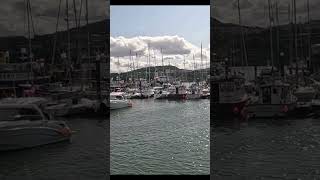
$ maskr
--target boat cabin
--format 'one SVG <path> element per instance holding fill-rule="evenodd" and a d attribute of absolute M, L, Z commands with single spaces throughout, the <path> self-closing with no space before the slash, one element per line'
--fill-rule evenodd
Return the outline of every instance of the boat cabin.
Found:
<path fill-rule="evenodd" d="M 265 84 L 260 86 L 259 89 L 258 93 L 259 97 L 259 104 L 288 104 L 292 102 L 293 101 L 293 97 L 292 93 L 290 89 L 290 85 L 289 84 L 278 81 L 276 81 L 273 83 Z"/>

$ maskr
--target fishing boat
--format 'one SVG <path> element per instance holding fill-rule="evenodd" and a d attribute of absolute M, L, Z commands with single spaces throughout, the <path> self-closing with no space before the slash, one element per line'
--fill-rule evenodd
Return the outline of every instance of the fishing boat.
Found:
<path fill-rule="evenodd" d="M 132 102 L 128 100 L 124 97 L 124 93 L 122 92 L 113 92 L 111 93 L 110 94 L 110 110 L 120 109 L 125 108 L 132 107 Z"/>
<path fill-rule="evenodd" d="M 253 118 L 269 118 L 284 117 L 288 116 L 291 111 L 292 113 L 295 108 L 296 102 L 296 98 L 293 94 L 290 88 L 290 85 L 281 81 L 282 80 L 275 80 L 274 82 L 270 82 L 263 84 L 258 85 L 258 89 L 257 94 L 258 92 L 258 97 L 257 101 L 252 103 L 248 105 L 248 112 L 250 117 Z"/>
<path fill-rule="evenodd" d="M 44 114 L 38 106 L 34 104 L 21 104 L 15 103 L 15 104 L 2 102 L 0 105 L 0 114 L 1 112 L 0 121 L 0 151 L 4 151 L 24 149 L 43 145 L 65 141 L 70 140 L 71 136 L 71 130 L 64 121 L 60 121 L 50 120 Z"/>
<path fill-rule="evenodd" d="M 244 88 L 244 84 L 245 80 L 242 76 L 234 75 L 230 76 L 226 75 L 225 77 L 212 78 L 212 84 L 213 96 L 212 98 L 213 102 L 212 106 L 214 113 L 216 122 L 223 121 L 231 121 L 234 119 L 246 120 L 247 117 L 246 112 L 246 106 L 248 101 L 248 97 L 246 93 Z"/>
<path fill-rule="evenodd" d="M 192 84 L 189 88 L 186 94 L 186 99 L 190 100 L 201 99 L 200 89 L 198 85 L 196 84 Z"/>

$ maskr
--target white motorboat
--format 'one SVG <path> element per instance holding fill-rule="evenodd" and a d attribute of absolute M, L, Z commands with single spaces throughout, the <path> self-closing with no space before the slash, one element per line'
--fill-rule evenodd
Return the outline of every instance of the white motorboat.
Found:
<path fill-rule="evenodd" d="M 58 121 L 50 120 L 45 116 L 37 105 L 33 104 L 13 104 L 1 103 L 0 106 L 0 147 L 0 151 L 5 151 L 22 149 L 27 148 L 59 142 L 63 141 L 70 140 L 71 136 L 71 130 L 64 121 Z"/>
<path fill-rule="evenodd" d="M 78 99 L 66 99 L 55 102 L 47 103 L 45 107 L 44 106 L 44 111 L 56 117 L 69 116 L 82 114 L 96 111 L 95 107 L 97 106 L 96 103 L 96 101 L 85 98 L 82 98 Z"/>
<path fill-rule="evenodd" d="M 111 93 L 110 94 L 110 110 L 120 109 L 123 108 L 132 107 L 132 105 L 131 101 L 127 100 L 125 97 L 123 92 L 113 92 Z"/>

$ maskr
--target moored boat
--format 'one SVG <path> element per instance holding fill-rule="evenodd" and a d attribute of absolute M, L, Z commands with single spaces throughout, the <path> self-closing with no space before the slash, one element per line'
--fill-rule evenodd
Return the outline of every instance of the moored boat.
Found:
<path fill-rule="evenodd" d="M 45 116 L 38 106 L 34 104 L 15 104 L 1 103 L 0 106 L 1 117 L 0 118 L 0 151 L 18 150 L 21 149 L 34 147 L 64 141 L 70 140 L 71 136 L 71 130 L 64 121 L 60 121 L 50 120 Z"/>

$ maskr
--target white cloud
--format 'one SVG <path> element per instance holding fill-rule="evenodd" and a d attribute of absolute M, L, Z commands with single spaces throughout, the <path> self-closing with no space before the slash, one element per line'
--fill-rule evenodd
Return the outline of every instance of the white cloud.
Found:
<path fill-rule="evenodd" d="M 121 36 L 117 37 L 110 37 L 111 68 L 111 72 L 125 72 L 130 70 L 139 68 L 144 67 L 157 65 L 158 66 L 162 65 L 162 63 L 165 65 L 173 65 L 179 68 L 193 69 L 195 63 L 197 69 L 201 68 L 205 68 L 209 67 L 210 55 L 210 47 L 203 47 L 202 52 L 202 63 L 201 60 L 201 48 L 189 42 L 182 37 L 176 36 L 156 36 L 152 37 L 148 36 L 141 36 L 129 38 Z M 130 61 L 130 50 L 132 59 Z M 149 61 L 149 51 L 150 53 L 150 64 Z M 162 61 L 162 54 L 163 55 L 163 63 Z M 192 59 L 194 55 L 195 60 Z"/>

